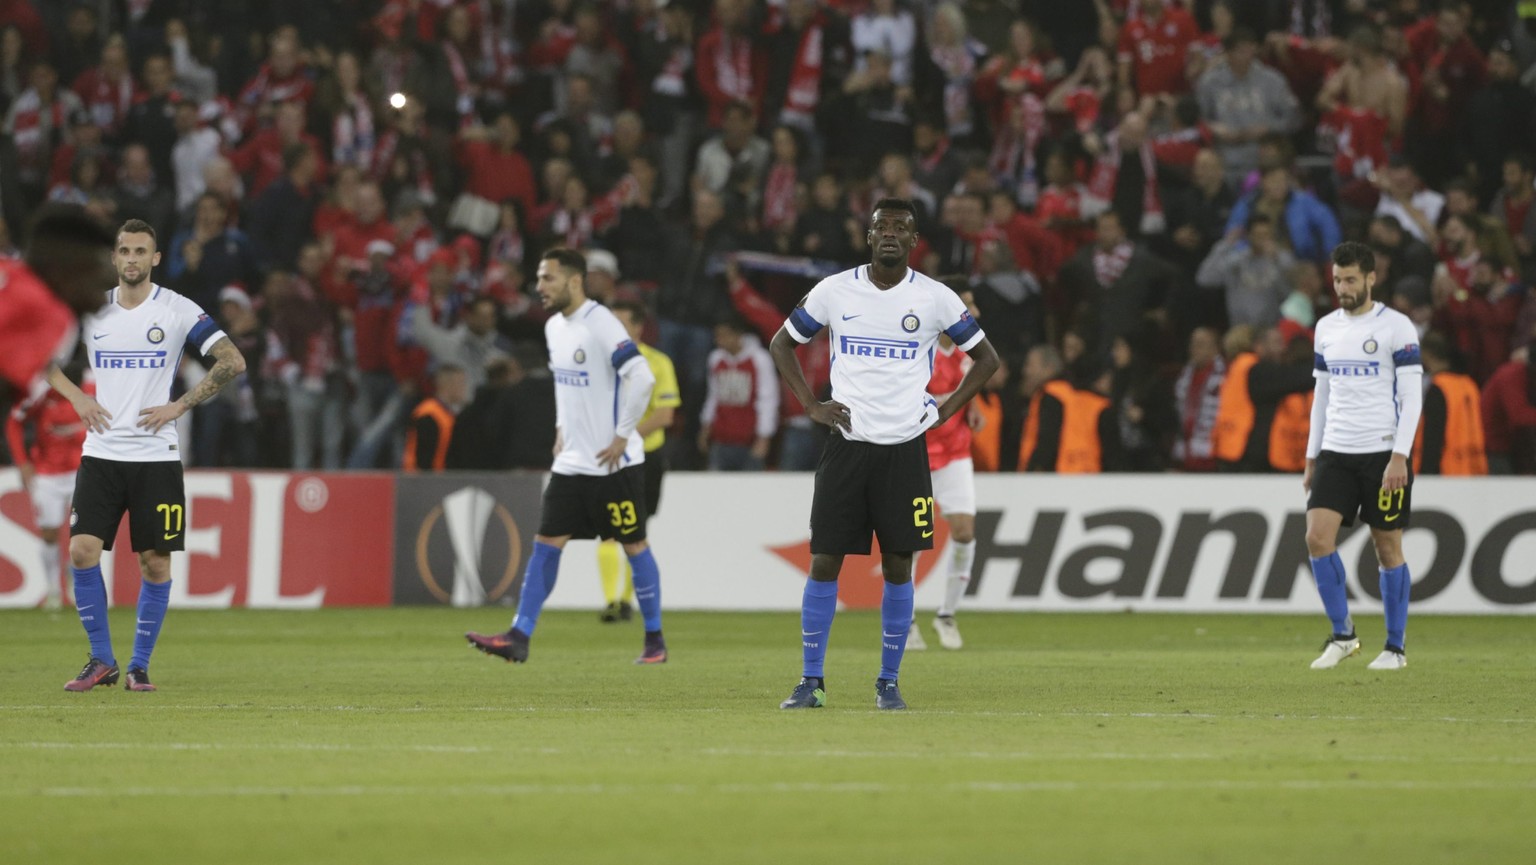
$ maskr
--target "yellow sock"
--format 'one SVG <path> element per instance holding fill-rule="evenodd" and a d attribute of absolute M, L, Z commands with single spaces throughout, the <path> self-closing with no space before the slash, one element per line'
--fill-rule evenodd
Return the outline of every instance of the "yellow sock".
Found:
<path fill-rule="evenodd" d="M 598 565 L 605 601 L 610 604 L 619 600 L 626 586 L 631 582 L 627 577 L 627 566 L 619 543 L 612 540 L 605 540 L 598 543 Z M 629 591 L 632 598 L 633 591 L 630 587 Z"/>

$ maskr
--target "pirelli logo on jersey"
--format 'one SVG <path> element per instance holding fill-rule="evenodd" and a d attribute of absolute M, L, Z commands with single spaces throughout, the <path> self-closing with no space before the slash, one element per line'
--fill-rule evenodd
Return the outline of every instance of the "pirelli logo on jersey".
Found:
<path fill-rule="evenodd" d="M 1363 361 L 1336 360 L 1327 362 L 1330 375 L 1348 377 L 1378 377 L 1381 372 L 1381 363 L 1376 361 Z"/>
<path fill-rule="evenodd" d="M 168 362 L 167 350 L 96 350 L 94 365 L 96 369 L 160 369 L 166 367 Z"/>
<path fill-rule="evenodd" d="M 908 360 L 914 359 L 918 356 L 919 342 L 914 340 L 901 340 L 843 335 L 840 338 L 840 351 L 843 355 L 881 359 Z"/>
<path fill-rule="evenodd" d="M 589 373 L 583 370 L 577 370 L 555 367 L 551 367 L 551 371 L 557 384 L 585 388 L 590 386 L 591 380 Z"/>

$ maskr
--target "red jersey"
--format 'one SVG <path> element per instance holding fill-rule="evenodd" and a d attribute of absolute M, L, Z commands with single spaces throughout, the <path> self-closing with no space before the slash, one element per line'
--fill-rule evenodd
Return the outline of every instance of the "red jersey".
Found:
<path fill-rule="evenodd" d="M 71 311 L 22 260 L 0 259 L 0 347 L 0 381 L 7 382 L 18 391 L 26 393 L 38 383 L 52 361 L 65 359 L 71 353 L 78 338 L 77 322 Z"/>
<path fill-rule="evenodd" d="M 779 388 L 771 357 L 754 336 L 745 336 L 740 353 L 732 354 L 717 346 L 708 357 L 708 394 L 701 415 L 702 421 L 710 426 L 710 441 L 731 445 L 751 445 L 756 438 L 770 438 L 777 428 Z"/>
<path fill-rule="evenodd" d="M 964 411 L 960 411 L 938 428 L 927 430 L 926 439 L 930 469 L 936 471 L 956 460 L 970 458 L 972 434 Z M 927 389 L 940 403 L 957 389 L 971 363 L 969 357 L 952 344 L 947 350 L 940 346 L 935 352 L 932 376 Z"/>
<path fill-rule="evenodd" d="M 73 407 L 63 395 L 49 389 L 39 397 L 17 406 L 7 418 L 5 435 L 15 462 L 20 465 L 30 462 L 39 475 L 69 474 L 76 471 L 80 464 L 86 429 Z M 33 447 L 25 449 L 24 427 L 29 422 L 35 425 Z M 86 394 L 95 396 L 95 384 L 87 381 L 81 388 Z"/>
<path fill-rule="evenodd" d="M 1062 242 L 1061 260 L 1068 260 L 1074 255 L 1079 247 L 1093 242 L 1096 233 L 1090 224 L 1081 224 L 1086 217 L 1083 206 L 1086 190 L 1080 183 L 1065 187 L 1046 186 L 1036 207 L 1036 218 L 1057 234 Z"/>
<path fill-rule="evenodd" d="M 1170 6 L 1165 8 L 1163 15 L 1156 20 L 1140 17 L 1129 21 L 1121 28 L 1118 45 L 1118 59 L 1133 64 L 1133 82 L 1139 95 L 1189 92 L 1189 83 L 1185 76 L 1185 63 L 1189 46 L 1200 39 L 1200 33 L 1193 17 L 1184 9 Z"/>
<path fill-rule="evenodd" d="M 1386 117 L 1368 108 L 1342 105 L 1320 118 L 1319 137 L 1332 136 L 1335 145 L 1334 170 L 1342 178 L 1367 178 L 1387 164 L 1388 121 Z"/>

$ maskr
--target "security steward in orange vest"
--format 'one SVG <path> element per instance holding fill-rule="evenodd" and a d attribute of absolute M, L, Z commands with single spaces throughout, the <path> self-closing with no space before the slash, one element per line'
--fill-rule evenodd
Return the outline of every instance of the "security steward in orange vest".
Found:
<path fill-rule="evenodd" d="M 1449 343 L 1438 333 L 1429 333 L 1422 339 L 1420 349 L 1428 386 L 1425 396 L 1418 435 L 1414 449 L 1414 473 L 1462 476 L 1488 475 L 1488 463 L 1482 422 L 1480 392 L 1474 379 L 1451 370 Z"/>
<path fill-rule="evenodd" d="M 411 424 L 408 430 L 402 468 L 408 472 L 444 470 L 453 433 L 456 416 L 469 402 L 468 376 L 462 367 L 451 364 L 441 364 L 434 374 L 435 394 L 421 401 L 412 412 Z"/>
<path fill-rule="evenodd" d="M 1023 385 L 1030 398 L 1019 454 L 1019 471 L 1054 472 L 1065 474 L 1101 473 L 1106 462 L 1105 451 L 1113 449 L 1116 441 L 1115 419 L 1108 399 L 1095 393 L 1076 388 L 1064 378 L 1065 363 L 1060 353 L 1052 346 L 1036 346 L 1027 354 L 1023 374 Z"/>
<path fill-rule="evenodd" d="M 1230 363 L 1221 390 L 1217 420 L 1213 434 L 1213 453 L 1221 470 L 1230 472 L 1259 473 L 1278 471 L 1299 471 L 1304 465 L 1308 411 L 1304 395 L 1314 387 L 1311 358 L 1287 363 L 1285 339 L 1277 328 L 1266 330 L 1249 351 L 1250 329 L 1240 325 L 1229 331 L 1224 343 Z M 1297 440 L 1301 446 L 1302 462 L 1297 466 L 1294 457 Z M 1281 427 L 1277 435 L 1274 427 L 1277 414 L 1281 414 Z M 1292 394 L 1299 398 L 1286 404 L 1282 414 L 1282 403 Z M 1302 424 L 1299 436 L 1295 432 L 1296 423 Z"/>

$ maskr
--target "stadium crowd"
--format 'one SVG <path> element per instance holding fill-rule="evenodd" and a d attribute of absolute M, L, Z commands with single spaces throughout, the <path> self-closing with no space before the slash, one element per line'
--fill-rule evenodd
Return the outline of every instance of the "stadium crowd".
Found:
<path fill-rule="evenodd" d="M 1428 386 L 1419 470 L 1463 474 L 1536 472 L 1536 54 L 1536 42 L 1512 2 L 1405 0 L 615 0 L 0 0 L 0 255 L 14 255 L 29 214 L 46 200 L 78 202 L 114 225 L 135 217 L 154 225 L 163 257 L 154 278 L 213 312 L 247 357 L 247 375 L 193 414 L 189 462 L 199 467 L 547 468 L 554 434 L 553 393 L 532 272 L 547 247 L 586 250 L 593 297 L 643 305 L 646 338 L 675 362 L 681 399 L 665 451 L 674 467 L 812 469 L 824 436 L 781 391 L 764 346 L 815 279 L 870 259 L 863 232 L 873 202 L 887 195 L 915 202 L 922 236 L 911 265 L 971 293 L 1005 365 L 981 397 L 976 468 L 991 471 L 1299 471 L 1307 437 L 1314 322 L 1334 307 L 1327 256 L 1340 239 L 1366 240 L 1376 252 L 1377 299 L 1408 314 L 1421 330 Z M 824 338 L 799 350 L 824 391 L 831 353 Z M 192 387 L 203 368 L 189 360 L 182 377 Z"/>

